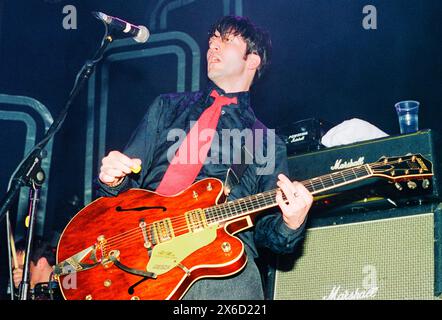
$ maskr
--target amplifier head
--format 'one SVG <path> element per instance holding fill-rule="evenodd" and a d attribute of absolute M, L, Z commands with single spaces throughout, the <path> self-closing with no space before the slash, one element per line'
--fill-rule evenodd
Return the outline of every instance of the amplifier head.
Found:
<path fill-rule="evenodd" d="M 349 145 L 334 147 L 290 157 L 288 159 L 290 179 L 300 181 L 361 165 L 375 162 L 383 156 L 391 157 L 412 154 L 420 154 L 432 162 L 434 175 L 430 180 L 422 181 L 412 185 L 403 182 L 396 184 L 380 179 L 370 178 L 349 186 L 334 189 L 317 196 L 311 212 L 324 212 L 327 216 L 335 211 L 339 214 L 345 211 L 352 212 L 369 211 L 375 209 L 388 209 L 403 206 L 418 205 L 442 200 L 441 185 L 439 177 L 441 170 L 441 162 L 438 153 L 440 142 L 439 136 L 431 130 L 423 130 L 416 133 L 366 141 Z"/>

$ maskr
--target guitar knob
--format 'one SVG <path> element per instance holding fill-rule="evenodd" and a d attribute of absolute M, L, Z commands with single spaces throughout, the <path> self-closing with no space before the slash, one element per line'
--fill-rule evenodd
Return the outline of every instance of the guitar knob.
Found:
<path fill-rule="evenodd" d="M 408 188 L 412 190 L 416 189 L 417 185 L 414 181 L 408 181 L 407 184 Z"/>
<path fill-rule="evenodd" d="M 112 285 L 112 281 L 108 279 L 104 281 L 104 287 L 108 287 L 107 288 L 111 286 Z"/>
<path fill-rule="evenodd" d="M 422 182 L 422 186 L 424 189 L 428 189 L 430 185 L 430 181 L 428 179 L 424 179 Z"/>
<path fill-rule="evenodd" d="M 222 246 L 222 249 L 225 253 L 229 253 L 231 250 L 231 246 L 229 242 L 223 242 L 221 248 Z"/>
<path fill-rule="evenodd" d="M 394 184 L 397 190 L 402 191 L 403 189 L 402 185 L 399 183 L 397 182 Z"/>

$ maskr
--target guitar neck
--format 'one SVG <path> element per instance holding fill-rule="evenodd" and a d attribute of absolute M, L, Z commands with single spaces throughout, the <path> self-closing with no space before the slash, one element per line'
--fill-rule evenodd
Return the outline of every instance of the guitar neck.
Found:
<path fill-rule="evenodd" d="M 205 209 L 206 216 L 208 224 L 223 222 L 244 216 L 273 207 L 277 206 L 276 194 L 279 188 L 231 201 L 211 207 Z M 371 177 L 373 173 L 369 165 L 365 165 L 356 167 L 329 174 L 306 180 L 301 182 L 313 195 L 327 190 L 346 185 Z M 282 199 L 287 200 L 284 194 Z"/>

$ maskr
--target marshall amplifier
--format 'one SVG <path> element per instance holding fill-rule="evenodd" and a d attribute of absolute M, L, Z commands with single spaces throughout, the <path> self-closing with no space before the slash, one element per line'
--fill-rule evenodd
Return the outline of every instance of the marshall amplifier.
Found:
<path fill-rule="evenodd" d="M 369 178 L 359 185 L 355 184 L 342 188 L 328 191 L 315 197 L 315 202 L 308 216 L 305 238 L 292 254 L 278 256 L 265 249 L 261 252 L 263 282 L 267 299 L 285 300 L 340 299 L 378 299 L 385 300 L 414 299 L 442 299 L 442 215 L 441 192 L 439 180 L 440 166 L 436 152 L 440 147 L 435 131 L 423 130 L 412 134 L 394 136 L 320 150 L 315 152 L 289 157 L 289 171 L 291 179 L 300 181 L 359 165 L 375 162 L 382 156 L 399 156 L 418 153 L 433 163 L 433 176 L 428 184 L 422 185 L 423 181 L 417 181 L 413 189 L 404 182 L 397 184 Z"/>
<path fill-rule="evenodd" d="M 386 179 L 371 178 L 343 187 L 330 190 L 316 196 L 314 204 L 311 210 L 311 214 L 324 214 L 328 216 L 334 214 L 341 214 L 347 212 L 364 212 L 377 209 L 386 209 L 440 201 L 441 197 L 440 172 L 440 161 L 436 153 L 440 147 L 438 137 L 434 131 L 428 129 L 419 131 L 413 134 L 394 136 L 325 149 L 310 153 L 293 156 L 288 158 L 290 179 L 301 181 L 337 171 L 378 161 L 383 156 L 391 157 L 412 154 L 420 154 L 425 158 L 432 162 L 434 176 L 430 179 L 407 182 L 393 183 Z"/>

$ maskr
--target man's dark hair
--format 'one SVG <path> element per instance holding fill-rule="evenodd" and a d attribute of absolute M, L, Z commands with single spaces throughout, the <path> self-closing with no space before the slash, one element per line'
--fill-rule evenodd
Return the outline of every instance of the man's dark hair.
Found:
<path fill-rule="evenodd" d="M 56 261 L 55 256 L 55 249 L 47 242 L 39 238 L 35 238 L 32 243 L 30 259 L 36 265 L 40 258 L 44 257 L 47 261 L 50 266 L 54 266 Z M 21 251 L 25 251 L 26 245 L 24 240 L 21 240 L 16 243 L 16 250 L 17 252 Z"/>
<path fill-rule="evenodd" d="M 231 34 L 237 36 L 241 36 L 247 45 L 246 56 L 251 53 L 254 53 L 260 56 L 261 60 L 261 64 L 258 68 L 255 78 L 260 78 L 270 63 L 271 57 L 271 40 L 268 32 L 260 28 L 251 22 L 247 17 L 233 16 L 225 16 L 216 22 L 211 28 L 209 32 L 209 39 L 218 31 L 223 39 L 224 38 Z"/>

